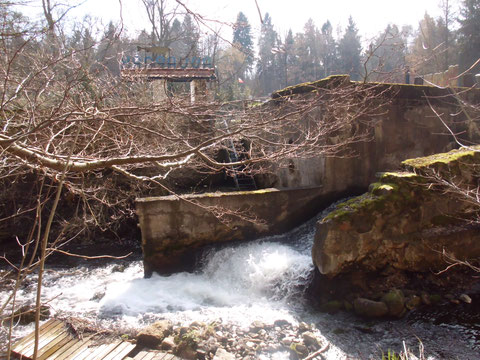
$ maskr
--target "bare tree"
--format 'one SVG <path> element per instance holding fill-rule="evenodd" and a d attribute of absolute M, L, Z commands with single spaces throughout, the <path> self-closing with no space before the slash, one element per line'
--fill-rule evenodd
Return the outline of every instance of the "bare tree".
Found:
<path fill-rule="evenodd" d="M 52 27 L 38 28 L 2 4 L 0 44 L 0 117 L 0 180 L 2 204 L 0 225 L 13 230 L 10 242 L 22 252 L 21 264 L 10 263 L 17 273 L 16 284 L 9 299 L 0 306 L 0 317 L 9 319 L 12 326 L 16 305 L 15 291 L 30 272 L 39 270 L 35 355 L 38 349 L 38 327 L 40 318 L 42 274 L 46 258 L 77 236 L 86 236 L 89 229 L 116 234 L 120 222 L 134 217 L 133 200 L 139 195 L 177 193 L 182 186 L 174 186 L 186 171 L 203 176 L 221 172 L 243 171 L 252 175 L 266 171 L 273 165 L 288 164 L 288 159 L 348 153 L 347 145 L 369 138 L 369 120 L 380 112 L 388 97 L 384 87 L 350 82 L 341 77 L 275 93 L 271 101 L 261 106 L 246 102 L 217 103 L 204 100 L 191 105 L 189 99 L 178 97 L 161 102 L 152 101 L 150 83 L 146 80 L 129 81 L 110 73 L 101 63 L 94 66 L 85 60 L 85 54 L 97 45 L 71 47 L 63 37 L 57 35 L 52 46 L 51 37 Z M 150 7 L 152 21 L 164 11 L 164 1 L 143 1 Z M 52 15 L 53 4 L 43 1 L 47 19 L 51 18 L 54 30 L 62 25 Z M 152 27 L 159 39 L 166 38 L 167 23 Z M 241 142 L 237 157 L 221 157 Z"/>

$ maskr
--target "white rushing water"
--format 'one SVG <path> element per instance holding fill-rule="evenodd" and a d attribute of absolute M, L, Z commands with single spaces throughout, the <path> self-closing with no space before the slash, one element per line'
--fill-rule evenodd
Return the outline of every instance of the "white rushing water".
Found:
<path fill-rule="evenodd" d="M 380 349 L 403 349 L 403 339 L 412 348 L 417 348 L 419 337 L 428 352 L 435 354 L 427 359 L 456 358 L 474 360 L 475 346 L 466 343 L 472 339 L 457 331 L 453 334 L 449 327 L 433 325 L 430 321 L 381 321 L 366 325 L 351 314 L 341 314 L 331 315 L 308 311 L 303 305 L 303 291 L 309 282 L 313 267 L 310 253 L 315 229 L 313 220 L 289 233 L 244 244 L 225 247 L 206 254 L 196 273 L 179 273 L 168 276 L 153 275 L 150 279 L 144 279 L 142 262 L 137 260 L 126 261 L 120 266 L 116 264 L 46 269 L 43 288 L 43 302 L 49 305 L 52 316 L 83 318 L 102 326 L 122 332 L 141 328 L 160 319 L 169 319 L 176 324 L 188 325 L 195 321 L 210 323 L 215 322 L 239 328 L 247 328 L 257 320 L 269 325 L 278 320 L 286 320 L 295 326 L 300 321 L 313 322 L 322 335 L 328 337 L 330 345 L 326 359 L 377 359 Z M 33 302 L 36 288 L 36 275 L 31 275 L 18 291 L 17 306 Z M 26 326 L 17 326 L 14 330 L 15 339 L 32 331 L 33 324 Z M 288 353 L 277 352 L 267 355 L 262 354 L 258 359 L 289 359 Z M 0 289 L 0 302 L 3 304 L 9 293 L 8 289 Z M 1 327 L 0 340 L 5 338 L 6 327 Z"/>
<path fill-rule="evenodd" d="M 313 268 L 310 251 L 314 228 L 310 222 L 285 235 L 212 251 L 204 257 L 203 264 L 196 273 L 179 273 L 169 276 L 154 275 L 148 279 L 143 279 L 143 268 L 140 261 L 131 261 L 123 271 L 118 271 L 118 264 L 92 268 L 52 269 L 47 271 L 43 287 L 44 300 L 51 308 L 52 314 L 94 319 L 110 326 L 138 328 L 163 317 L 186 324 L 196 321 L 221 321 L 247 328 L 255 319 L 269 324 L 280 318 L 296 323 L 294 314 L 301 304 L 301 292 L 308 282 Z M 31 277 L 31 283 L 18 291 L 18 303 L 33 302 L 35 277 Z"/>

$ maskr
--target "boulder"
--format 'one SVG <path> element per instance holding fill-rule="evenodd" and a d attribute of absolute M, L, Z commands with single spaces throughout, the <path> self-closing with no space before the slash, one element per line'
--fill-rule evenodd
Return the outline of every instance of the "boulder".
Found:
<path fill-rule="evenodd" d="M 357 298 L 354 302 L 354 309 L 357 315 L 365 317 L 371 317 L 376 318 L 385 316 L 388 314 L 389 310 L 387 306 L 384 302 L 380 302 L 362 298 Z"/>
<path fill-rule="evenodd" d="M 29 304 L 21 306 L 18 310 L 16 310 L 13 316 L 14 323 L 18 323 L 21 325 L 27 325 L 35 321 L 36 314 L 35 305 L 27 305 Z M 50 307 L 46 305 L 41 305 L 40 310 L 40 320 L 47 320 L 50 316 Z M 4 320 L 8 322 L 10 318 Z"/>
<path fill-rule="evenodd" d="M 388 308 L 388 315 L 397 317 L 401 316 L 404 312 L 405 308 L 405 298 L 403 292 L 400 290 L 394 289 L 389 292 L 382 297 L 382 302 L 386 304 Z"/>
<path fill-rule="evenodd" d="M 165 338 L 171 334 L 173 327 L 172 323 L 167 320 L 160 320 L 149 326 L 141 330 L 137 335 L 137 343 L 141 346 L 147 347 L 153 349 L 159 346 Z"/>

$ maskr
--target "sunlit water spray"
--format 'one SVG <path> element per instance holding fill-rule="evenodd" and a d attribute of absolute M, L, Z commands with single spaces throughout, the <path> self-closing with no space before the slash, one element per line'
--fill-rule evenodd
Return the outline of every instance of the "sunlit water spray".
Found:
<path fill-rule="evenodd" d="M 417 347 L 419 337 L 427 350 L 435 355 L 429 359 L 455 358 L 462 359 L 473 359 L 478 357 L 477 341 L 461 332 L 472 331 L 472 327 L 431 324 L 429 319 L 422 321 L 377 322 L 365 332 L 363 323 L 350 314 L 337 314 L 333 316 L 308 311 L 303 305 L 303 291 L 309 283 L 313 268 L 311 257 L 311 249 L 315 228 L 313 220 L 289 233 L 235 246 L 229 246 L 206 253 L 196 273 L 179 273 L 169 276 L 154 275 L 149 279 L 143 279 L 143 267 L 141 261 L 131 260 L 124 269 L 114 264 L 103 266 L 47 269 L 44 280 L 43 302 L 49 305 L 53 316 L 84 318 L 105 327 L 119 331 L 141 328 L 159 319 L 169 319 L 178 324 L 187 325 L 194 321 L 215 322 L 240 328 L 248 328 L 255 319 L 270 325 L 276 320 L 286 320 L 295 325 L 299 321 L 314 322 L 319 330 L 335 340 L 338 346 L 330 345 L 328 359 L 365 358 L 378 359 L 379 349 L 403 349 L 403 340 L 408 338 L 409 347 Z M 35 278 L 33 274 L 18 291 L 17 306 L 28 302 L 33 303 L 36 286 Z M 281 351 L 277 353 L 259 355 L 259 359 L 289 359 L 288 353 Z M 16 338 L 24 336 L 33 330 L 33 325 L 16 327 L 14 333 Z M 0 288 L 0 302 L 4 301 L 10 292 Z M 5 338 L 6 328 L 0 328 L 0 340 Z M 474 341 L 474 345 L 465 345 L 469 341 Z"/>
<path fill-rule="evenodd" d="M 165 318 L 185 324 L 195 321 L 221 321 L 247 328 L 255 320 L 271 323 L 280 318 L 296 323 L 294 313 L 302 303 L 302 292 L 308 283 L 313 269 L 310 252 L 313 235 L 313 227 L 311 222 L 285 235 L 258 240 L 252 243 L 226 247 L 206 254 L 196 273 L 179 273 L 169 276 L 154 275 L 148 279 L 143 279 L 143 268 L 140 261 L 133 261 L 121 272 L 115 271 L 116 264 L 97 268 L 56 269 L 47 271 L 43 287 L 44 300 L 51 308 L 54 314 L 98 320 L 106 325 L 132 328 L 138 328 L 161 318 Z M 18 303 L 33 302 L 35 283 L 33 277 L 30 285 L 20 290 L 18 296 Z"/>

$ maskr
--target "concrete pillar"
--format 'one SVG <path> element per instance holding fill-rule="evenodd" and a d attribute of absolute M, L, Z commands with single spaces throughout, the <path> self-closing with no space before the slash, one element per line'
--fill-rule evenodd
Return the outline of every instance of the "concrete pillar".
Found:
<path fill-rule="evenodd" d="M 199 80 L 192 80 L 190 83 L 190 88 L 191 102 L 192 104 L 196 102 L 197 101 L 205 101 L 207 98 L 207 82 L 204 78 Z"/>
<path fill-rule="evenodd" d="M 168 93 L 167 84 L 168 86 L 167 80 L 163 79 L 156 79 L 151 81 L 151 85 L 153 96 L 154 101 L 159 102 L 160 102 L 164 101 L 168 99 Z"/>

